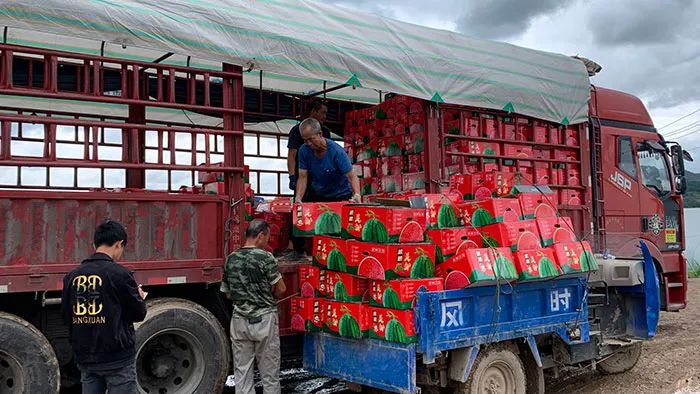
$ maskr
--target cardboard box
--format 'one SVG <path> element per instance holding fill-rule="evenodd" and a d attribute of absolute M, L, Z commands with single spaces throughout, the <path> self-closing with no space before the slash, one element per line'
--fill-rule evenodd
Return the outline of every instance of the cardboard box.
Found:
<path fill-rule="evenodd" d="M 416 279 L 433 277 L 436 257 L 435 245 L 431 243 L 409 243 L 395 244 L 349 241 L 348 246 L 350 253 L 350 263 L 347 271 L 352 272 L 356 266 L 356 275 L 371 279 L 380 280 L 388 280 L 400 278 L 409 278 Z"/>
<path fill-rule="evenodd" d="M 292 209 L 292 205 L 291 198 L 287 197 L 277 197 L 270 202 L 270 210 L 275 213 L 291 213 Z"/>
<path fill-rule="evenodd" d="M 302 297 L 309 298 L 317 297 L 325 294 L 326 293 L 321 291 L 321 286 L 323 282 L 321 280 L 321 269 L 315 266 L 307 265 L 298 265 L 298 283 L 300 291 Z"/>
<path fill-rule="evenodd" d="M 558 216 L 557 201 L 556 193 L 552 192 L 550 188 L 546 186 L 526 186 L 522 185 L 515 188 L 514 192 L 520 204 L 523 218 L 526 219 L 552 217 Z"/>
<path fill-rule="evenodd" d="M 590 245 L 587 241 L 579 241 L 581 242 L 563 243 L 554 244 L 548 248 L 554 252 L 554 255 L 558 265 L 564 274 L 574 274 L 578 273 L 598 270 L 598 265 L 595 256 L 592 251 Z"/>
<path fill-rule="evenodd" d="M 476 200 L 490 198 L 492 197 L 492 191 L 485 183 L 487 172 L 473 172 L 475 173 L 467 174 L 451 175 L 449 184 L 451 189 L 458 191 L 462 195 L 465 200 Z M 460 166 L 456 166 L 457 171 L 459 171 Z"/>
<path fill-rule="evenodd" d="M 322 203 L 293 203 L 293 235 L 298 236 L 329 235 L 338 235 L 341 231 L 341 215 L 343 206 L 347 205 L 347 202 L 326 202 Z"/>
<path fill-rule="evenodd" d="M 366 178 L 360 179 L 361 188 L 361 192 L 363 196 L 367 195 L 380 194 L 380 178 L 376 177 L 370 177 Z"/>
<path fill-rule="evenodd" d="M 426 222 L 427 228 L 446 228 L 461 227 L 462 223 L 457 206 L 448 195 L 440 194 L 423 194 L 407 197 L 413 207 L 426 209 Z"/>
<path fill-rule="evenodd" d="M 403 135 L 399 135 L 397 136 L 393 136 L 381 138 L 378 141 L 377 145 L 379 156 L 387 157 L 392 156 L 401 156 L 403 153 Z"/>
<path fill-rule="evenodd" d="M 386 281 L 374 280 L 370 280 L 369 289 L 369 301 L 370 305 L 401 310 L 408 310 L 413 308 L 415 300 L 415 296 L 419 289 L 423 289 L 429 292 L 439 291 L 443 290 L 443 280 L 439 278 L 431 278 L 427 279 L 410 279 Z"/>
<path fill-rule="evenodd" d="M 209 194 L 226 195 L 227 193 L 225 189 L 225 183 L 223 182 L 214 182 L 212 183 L 208 183 L 204 184 L 202 189 L 205 194 Z"/>
<path fill-rule="evenodd" d="M 482 247 L 483 241 L 481 235 L 477 229 L 469 227 L 461 227 L 457 228 L 433 229 L 426 230 L 426 238 L 436 245 L 436 263 L 439 263 L 466 248 L 475 248 Z"/>
<path fill-rule="evenodd" d="M 306 298 L 297 296 L 291 299 L 291 327 L 294 331 L 303 332 L 310 332 L 321 331 L 323 328 L 323 323 L 322 316 L 325 311 L 324 306 L 325 300 L 322 298 Z"/>
<path fill-rule="evenodd" d="M 535 249 L 537 250 L 519 251 L 514 253 L 515 265 L 519 280 L 532 280 L 556 277 L 561 275 L 561 271 L 558 266 L 553 251 L 548 249 Z"/>
<path fill-rule="evenodd" d="M 581 190 L 571 189 L 559 189 L 560 197 L 560 203 L 563 205 L 583 205 L 583 198 Z"/>
<path fill-rule="evenodd" d="M 404 163 L 403 157 L 399 156 L 395 156 L 393 157 L 385 157 L 379 158 L 379 166 L 377 170 L 377 174 L 381 176 L 396 175 L 400 175 L 403 173 Z"/>
<path fill-rule="evenodd" d="M 426 224 L 425 210 L 401 207 L 393 207 L 374 205 L 347 204 L 342 211 L 342 233 L 344 238 L 352 238 L 370 242 L 377 242 L 381 243 L 396 242 L 404 243 L 411 242 L 422 242 L 424 238 L 424 232 Z"/>
<path fill-rule="evenodd" d="M 319 267 L 326 269 L 343 272 L 346 272 L 347 268 L 348 252 L 346 248 L 346 240 L 338 237 L 326 236 L 314 236 L 313 240 L 312 263 Z"/>
<path fill-rule="evenodd" d="M 367 316 L 367 304 L 342 302 L 330 300 L 326 300 L 324 303 L 326 309 L 324 325 L 324 331 L 337 335 L 357 339 L 368 337 L 369 327 Z"/>
<path fill-rule="evenodd" d="M 213 183 L 218 182 L 224 182 L 224 172 L 214 171 L 198 171 L 198 183 L 203 184 Z M 204 164 L 200 164 L 199 167 L 222 167 L 224 163 L 218 162 L 220 163 L 212 163 L 208 165 Z"/>
<path fill-rule="evenodd" d="M 417 173 L 411 173 L 403 174 L 403 178 L 402 181 L 404 190 L 409 190 L 424 189 L 426 186 L 426 180 L 424 172 L 419 172 Z"/>
<path fill-rule="evenodd" d="M 406 155 L 406 172 L 411 173 L 424 172 L 424 161 L 423 154 L 414 154 L 412 155 Z"/>
<path fill-rule="evenodd" d="M 491 224 L 509 222 L 516 222 L 521 219 L 522 215 L 519 201 L 514 198 L 493 198 L 484 200 L 461 203 L 457 204 L 462 220 L 466 225 L 470 225 L 474 227 L 480 227 Z"/>
<path fill-rule="evenodd" d="M 452 282 L 457 282 L 453 277 L 451 282 L 446 279 L 454 272 L 462 273 L 452 275 L 466 276 L 470 285 L 483 284 L 492 284 L 498 280 L 512 281 L 517 279 L 517 274 L 513 260 L 513 256 L 511 252 L 508 248 L 471 248 L 457 254 L 437 266 L 437 274 L 446 280 L 445 287 L 454 288 Z"/>
<path fill-rule="evenodd" d="M 496 139 L 500 137 L 499 127 L 499 123 L 495 116 L 486 114 L 481 115 L 481 137 L 490 138 Z"/>
<path fill-rule="evenodd" d="M 328 290 L 327 296 L 338 301 L 351 302 L 362 302 L 369 285 L 368 283 L 368 279 L 341 272 L 327 271 L 326 274 L 327 292 Z"/>
<path fill-rule="evenodd" d="M 546 218 L 540 218 L 536 219 L 542 242 L 542 246 L 548 246 L 554 243 L 559 243 L 576 242 L 577 238 L 574 232 L 574 228 L 571 219 L 567 217 L 550 217 Z"/>
<path fill-rule="evenodd" d="M 369 334 L 370 338 L 407 344 L 408 343 L 413 343 L 417 341 L 417 335 L 414 325 L 414 315 L 412 310 L 399 310 L 375 307 L 367 307 L 369 324 L 370 329 Z"/>
<path fill-rule="evenodd" d="M 507 247 L 514 251 L 536 249 L 541 246 L 540 235 L 535 220 L 524 220 L 519 222 L 509 223 L 500 223 L 488 225 L 480 228 L 482 235 L 485 239 L 483 244 L 495 247 Z"/>
<path fill-rule="evenodd" d="M 500 145 L 497 143 L 485 142 L 481 142 L 470 140 L 468 140 L 467 147 L 467 153 L 474 155 L 497 156 L 501 154 Z M 495 136 L 489 138 L 496 138 Z"/>
<path fill-rule="evenodd" d="M 413 133 L 404 135 L 404 144 L 403 146 L 406 154 L 422 154 L 424 151 L 425 142 L 424 139 L 424 134 L 421 130 L 421 132 Z"/>

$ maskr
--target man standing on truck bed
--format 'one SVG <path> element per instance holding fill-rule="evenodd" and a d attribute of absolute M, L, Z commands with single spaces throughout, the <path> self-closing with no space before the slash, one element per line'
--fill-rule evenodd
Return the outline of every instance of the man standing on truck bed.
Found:
<path fill-rule="evenodd" d="M 127 242 L 126 229 L 119 222 L 108 220 L 96 228 L 94 235 L 94 245 L 96 252 L 64 277 L 62 297 L 62 309 L 64 320 L 70 328 L 71 342 L 76 363 L 81 372 L 82 390 L 83 394 L 104 394 L 106 390 L 111 394 L 131 394 L 137 392 L 135 360 L 134 322 L 142 321 L 146 315 L 145 293 L 136 283 L 132 274 L 124 267 L 116 263 L 122 256 Z"/>
<path fill-rule="evenodd" d="M 281 393 L 280 382 L 280 346 L 278 312 L 275 300 L 283 297 L 286 287 L 278 268 L 277 262 L 273 255 L 265 250 L 270 239 L 270 227 L 263 219 L 255 219 L 248 224 L 245 245 L 227 257 L 221 289 L 233 303 L 233 314 L 230 326 L 232 347 L 234 359 L 234 375 L 237 394 L 255 394 L 253 363 L 256 360 L 265 394 L 277 394 Z"/>
<path fill-rule="evenodd" d="M 329 138 L 323 138 L 320 123 L 314 118 L 308 118 L 300 124 L 301 135 L 305 145 L 300 148 L 298 156 L 299 174 L 294 201 L 315 202 L 346 201 L 361 202 L 359 179 L 353 171 L 352 164 L 345 150 Z M 311 189 L 312 198 L 308 195 L 307 188 Z"/>

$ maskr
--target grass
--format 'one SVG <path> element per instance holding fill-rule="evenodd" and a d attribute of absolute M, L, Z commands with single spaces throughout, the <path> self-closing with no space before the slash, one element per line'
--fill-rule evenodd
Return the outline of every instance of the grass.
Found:
<path fill-rule="evenodd" d="M 700 263 L 696 261 L 689 261 L 688 264 L 688 273 L 689 277 L 693 277 L 696 278 L 700 277 Z"/>

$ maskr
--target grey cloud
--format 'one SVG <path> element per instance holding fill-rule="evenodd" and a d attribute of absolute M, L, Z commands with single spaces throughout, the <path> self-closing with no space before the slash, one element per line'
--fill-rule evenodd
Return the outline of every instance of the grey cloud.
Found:
<path fill-rule="evenodd" d="M 496 0 L 489 1 L 472 2 L 465 12 L 457 21 L 458 30 L 473 37 L 492 39 L 500 39 L 518 36 L 529 28 L 533 19 L 541 15 L 548 15 L 568 6 L 574 1 L 570 0 L 533 0 L 529 1 L 517 0 Z"/>

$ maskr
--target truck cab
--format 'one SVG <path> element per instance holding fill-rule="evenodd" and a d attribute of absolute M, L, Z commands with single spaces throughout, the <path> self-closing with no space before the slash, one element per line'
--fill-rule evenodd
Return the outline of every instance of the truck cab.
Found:
<path fill-rule="evenodd" d="M 682 252 L 685 248 L 682 218 L 684 184 L 683 152 L 678 144 L 666 141 L 657 131 L 645 107 L 639 98 L 622 92 L 593 86 L 590 104 L 591 123 L 591 153 L 592 175 L 597 178 L 592 181 L 594 229 L 597 250 L 613 255 L 626 256 L 638 254 L 639 240 L 647 241 L 660 279 L 662 310 L 677 311 L 686 306 L 686 266 Z"/>

